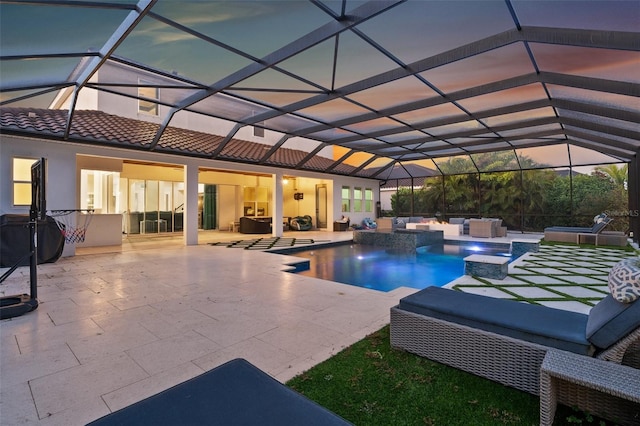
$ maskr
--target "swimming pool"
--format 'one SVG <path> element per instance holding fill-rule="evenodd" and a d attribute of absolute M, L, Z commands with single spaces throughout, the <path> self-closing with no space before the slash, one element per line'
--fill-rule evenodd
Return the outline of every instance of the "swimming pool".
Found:
<path fill-rule="evenodd" d="M 508 247 L 494 245 L 490 246 L 475 244 L 444 244 L 418 248 L 415 253 L 396 253 L 388 251 L 383 247 L 357 244 L 346 244 L 323 248 L 317 248 L 288 254 L 309 259 L 309 270 L 294 271 L 299 274 L 386 292 L 402 286 L 419 289 L 431 286 L 442 286 L 464 275 L 464 257 L 473 254 L 500 255 L 509 256 Z"/>

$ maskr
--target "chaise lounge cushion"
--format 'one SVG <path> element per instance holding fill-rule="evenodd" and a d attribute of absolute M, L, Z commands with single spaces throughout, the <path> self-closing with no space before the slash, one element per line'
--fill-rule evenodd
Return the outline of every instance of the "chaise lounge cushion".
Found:
<path fill-rule="evenodd" d="M 616 343 L 628 334 L 640 326 L 640 302 L 624 303 L 619 302 L 609 294 L 595 306 L 590 311 L 586 329 L 586 338 L 595 346 L 601 349 L 605 349 Z"/>
<path fill-rule="evenodd" d="M 244 359 L 235 359 L 187 381 L 114 412 L 90 423 L 91 426 L 184 425 L 259 425 L 263 426 L 298 425 L 311 425 L 322 426 L 351 424 L 332 412 L 282 384 Z"/>
<path fill-rule="evenodd" d="M 538 344 L 585 355 L 592 355 L 593 348 L 585 336 L 587 321 L 587 315 L 535 305 L 467 293 L 436 287 L 429 287 L 400 300 L 399 308 L 403 310 L 515 338 Z"/>

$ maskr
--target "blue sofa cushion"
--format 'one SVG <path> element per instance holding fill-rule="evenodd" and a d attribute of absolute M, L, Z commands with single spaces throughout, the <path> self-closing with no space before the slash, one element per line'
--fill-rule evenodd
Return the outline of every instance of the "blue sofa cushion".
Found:
<path fill-rule="evenodd" d="M 624 303 L 619 302 L 609 294 L 595 306 L 591 310 L 589 314 L 586 330 L 586 337 L 596 347 L 602 349 L 606 349 L 640 326 L 640 302 Z"/>
<path fill-rule="evenodd" d="M 595 349 L 586 338 L 585 333 L 588 316 L 583 314 L 524 303 L 461 292 L 437 287 L 429 287 L 400 300 L 399 308 L 411 312 L 519 339 L 584 355 L 591 355 Z"/>
<path fill-rule="evenodd" d="M 400 228 L 405 228 L 407 223 L 410 223 L 410 218 L 408 217 L 397 217 L 396 220 L 396 225 Z"/>

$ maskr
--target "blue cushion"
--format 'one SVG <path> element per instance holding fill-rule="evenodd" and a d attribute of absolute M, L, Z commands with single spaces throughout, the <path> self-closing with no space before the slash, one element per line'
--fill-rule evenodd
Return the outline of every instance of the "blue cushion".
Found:
<path fill-rule="evenodd" d="M 631 303 L 621 303 L 615 300 L 610 294 L 590 310 L 586 330 L 586 337 L 593 345 L 601 349 L 606 349 L 640 326 L 640 304 L 637 300 Z"/>
<path fill-rule="evenodd" d="M 406 227 L 406 224 L 409 223 L 409 217 L 397 217 L 396 220 L 396 225 L 399 225 L 399 227 Z"/>
<path fill-rule="evenodd" d="M 564 232 L 585 233 L 590 233 L 592 232 L 592 228 L 582 227 L 573 227 L 559 226 L 556 226 L 552 227 L 548 227 L 543 230 L 546 232 Z"/>
<path fill-rule="evenodd" d="M 592 227 L 592 232 L 594 233 L 598 233 L 610 222 L 604 221 L 600 222 L 599 222 Z"/>
<path fill-rule="evenodd" d="M 519 339 L 580 354 L 590 355 L 594 352 L 585 334 L 588 315 L 530 304 L 472 294 L 436 287 L 429 287 L 400 300 L 399 308 L 404 310 Z"/>
<path fill-rule="evenodd" d="M 347 421 L 302 395 L 285 386 L 244 359 L 235 359 L 187 381 L 114 412 L 90 423 L 91 426 L 124 425 L 136 426 L 141 425 L 247 425 L 275 426 L 288 425 L 351 425 Z"/>

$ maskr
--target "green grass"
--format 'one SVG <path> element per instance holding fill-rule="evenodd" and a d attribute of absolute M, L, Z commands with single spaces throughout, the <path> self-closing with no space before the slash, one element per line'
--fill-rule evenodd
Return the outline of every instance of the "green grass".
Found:
<path fill-rule="evenodd" d="M 539 425 L 539 397 L 525 393 L 403 351 L 391 349 L 389 337 L 389 327 L 387 326 L 306 372 L 290 380 L 287 385 L 356 425 Z M 554 424 L 605 424 L 580 413 L 576 413 L 565 407 L 560 407 Z"/>

